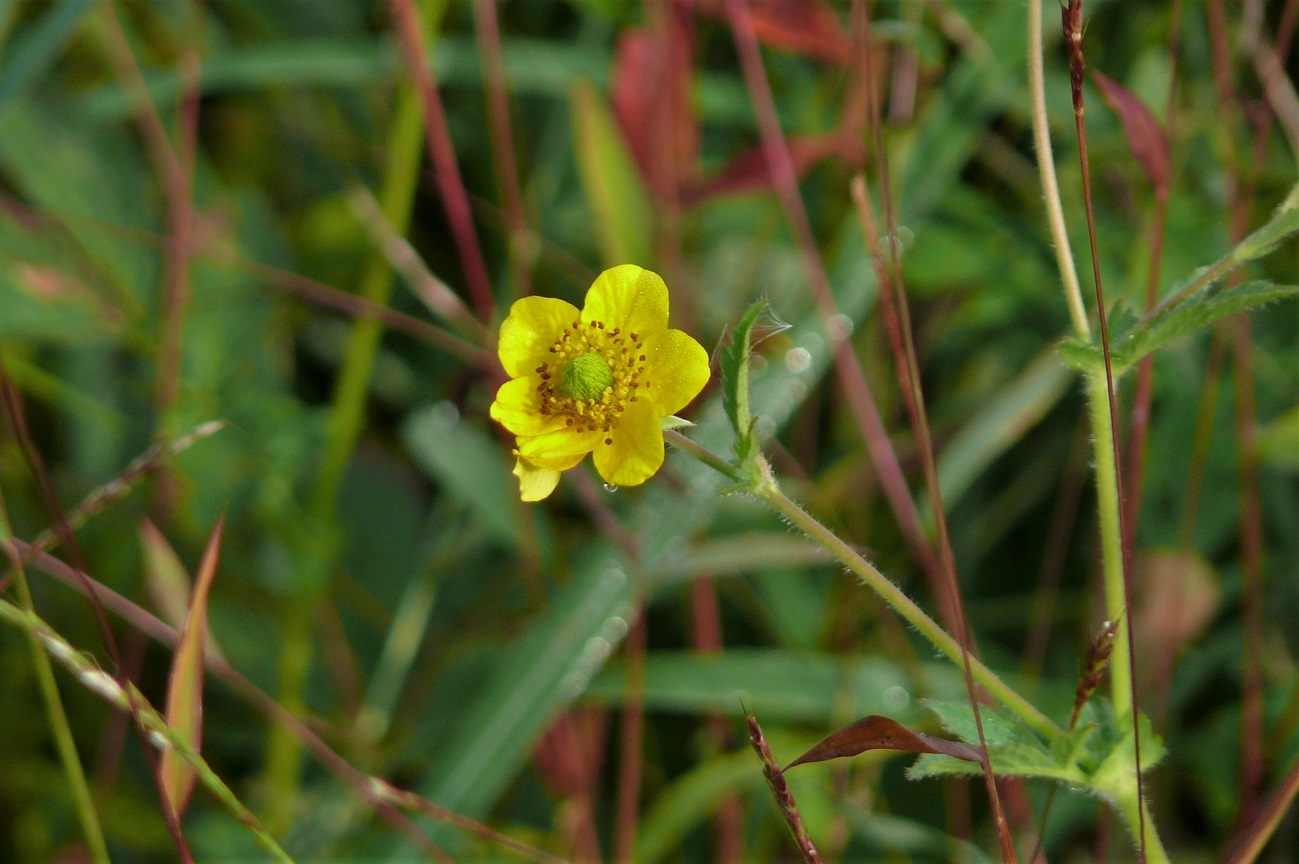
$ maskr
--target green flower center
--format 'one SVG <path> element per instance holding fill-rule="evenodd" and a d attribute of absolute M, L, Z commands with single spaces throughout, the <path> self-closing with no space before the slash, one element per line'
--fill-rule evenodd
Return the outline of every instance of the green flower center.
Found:
<path fill-rule="evenodd" d="M 598 354 L 586 353 L 575 357 L 566 364 L 560 373 L 557 391 L 561 397 L 568 397 L 588 402 L 598 400 L 614 382 L 614 374 L 608 362 Z"/>

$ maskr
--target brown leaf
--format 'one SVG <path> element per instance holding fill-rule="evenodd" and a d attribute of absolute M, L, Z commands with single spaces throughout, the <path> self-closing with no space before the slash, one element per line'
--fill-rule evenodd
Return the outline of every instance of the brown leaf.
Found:
<path fill-rule="evenodd" d="M 1097 70 L 1092 70 L 1091 75 L 1103 98 L 1120 119 L 1131 153 L 1141 166 L 1157 193 L 1162 196 L 1167 194 L 1170 175 L 1169 145 L 1165 131 L 1148 107 L 1138 96 L 1117 82 Z"/>
<path fill-rule="evenodd" d="M 796 765 L 826 761 L 834 758 L 849 757 L 871 750 L 889 750 L 906 752 L 939 754 L 977 763 L 981 761 L 978 749 L 969 745 L 917 732 L 889 718 L 878 715 L 869 715 L 831 734 L 785 767 L 785 772 Z"/>
<path fill-rule="evenodd" d="M 204 651 L 207 629 L 207 600 L 220 556 L 224 517 L 220 517 L 213 528 L 196 578 L 189 610 L 174 656 L 169 684 L 166 708 L 166 720 L 169 727 L 194 750 L 200 750 L 202 730 L 202 706 L 204 671 Z M 196 770 L 178 756 L 174 748 L 167 748 L 164 752 L 158 769 L 167 806 L 180 818 L 186 808 L 196 779 Z"/>

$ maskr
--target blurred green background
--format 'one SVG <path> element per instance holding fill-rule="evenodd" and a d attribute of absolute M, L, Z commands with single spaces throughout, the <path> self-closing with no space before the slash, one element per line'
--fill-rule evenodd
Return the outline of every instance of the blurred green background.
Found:
<path fill-rule="evenodd" d="M 660 271 L 672 291 L 672 320 L 712 351 L 757 296 L 791 327 L 761 342 L 753 367 L 754 403 L 787 489 L 932 611 L 934 600 L 886 502 L 832 361 L 801 250 L 763 166 L 757 122 L 723 3 L 712 0 L 450 0 L 415 4 L 491 293 L 475 293 L 475 263 L 447 210 L 450 175 L 427 155 L 420 100 L 387 3 L 360 0 L 0 1 L 0 355 L 41 463 L 21 446 L 12 408 L 0 436 L 0 487 L 15 536 L 28 540 L 59 522 L 48 489 L 66 512 L 146 451 L 215 418 L 229 424 L 170 459 L 80 527 L 63 560 L 175 625 L 178 598 L 147 565 L 140 522 L 150 518 L 193 574 L 214 521 L 225 513 L 224 544 L 209 615 L 212 639 L 231 666 L 292 711 L 353 766 L 568 860 L 793 861 L 796 854 L 744 739 L 741 703 L 756 713 L 782 763 L 836 727 L 875 712 L 937 732 L 920 698 L 965 698 L 962 679 L 846 573 L 755 501 L 721 494 L 724 479 L 677 453 L 645 488 L 606 490 L 586 463 L 543 506 L 518 503 L 507 436 L 486 418 L 495 387 L 494 332 L 515 298 L 534 292 L 577 302 L 601 268 L 629 261 Z M 813 234 L 846 330 L 926 523 L 932 520 L 849 181 L 864 169 L 880 209 L 878 159 L 885 154 L 907 291 L 964 603 L 982 656 L 1058 721 L 1067 718 L 1083 653 L 1100 620 L 1095 509 L 1082 387 L 1052 348 L 1070 330 L 1035 169 L 1026 74 L 1026 3 L 1012 0 L 870 2 L 873 74 L 883 107 L 882 155 L 869 132 L 859 23 L 846 2 L 755 2 L 751 15 Z M 1241 798 L 1266 792 L 1299 759 L 1299 308 L 1290 300 L 1251 313 L 1253 416 L 1240 404 L 1240 352 L 1230 322 L 1181 340 L 1157 356 L 1138 532 L 1135 609 L 1142 701 L 1170 751 L 1146 787 L 1175 860 L 1214 860 L 1235 833 Z M 1272 118 L 1241 27 L 1283 34 L 1295 3 L 1228 4 L 1228 68 L 1239 102 L 1219 102 L 1205 6 L 1184 4 L 1174 65 L 1167 3 L 1089 3 L 1086 59 L 1143 99 L 1171 132 L 1173 166 L 1160 292 L 1231 249 L 1234 183 L 1248 186 L 1247 227 L 1259 226 L 1296 181 L 1294 144 Z M 297 860 L 413 860 L 423 853 L 236 688 L 209 674 L 204 702 L 204 757 Z M 810 832 L 831 861 L 992 860 L 995 844 L 980 783 L 905 779 L 908 757 L 877 755 L 790 772 Z M 0 861 L 88 861 L 23 632 L 0 628 Z M 141 736 L 97 696 L 59 670 L 60 690 L 114 861 L 176 860 Z M 1144 310 L 1154 198 L 1119 122 L 1089 84 L 1087 112 L 1101 273 L 1111 303 Z M 1090 274 L 1067 71 L 1051 2 L 1047 4 L 1046 91 L 1065 208 L 1080 268 Z M 1132 855 L 1121 826 L 1094 800 L 1063 790 L 1045 836 L 1051 861 Z M 28 568 L 37 612 L 74 645 L 113 665 L 88 601 L 38 567 Z M 198 861 L 262 860 L 251 836 L 200 787 L 182 825 Z M 1240 776 L 1248 605 L 1261 609 L 1262 778 Z M 171 652 L 110 612 L 121 668 L 156 706 L 164 705 Z M 716 380 L 688 411 L 693 436 L 724 454 L 731 444 Z M 420 817 L 420 825 L 457 860 L 509 860 L 501 845 Z M 1032 782 L 1012 797 L 1013 834 L 1026 843 L 1048 787 Z M 1293 284 L 1298 261 L 1293 243 L 1252 267 L 1251 275 Z M 1242 581 L 1242 526 L 1261 531 L 1260 582 Z M 1241 481 L 1241 428 L 1257 432 L 1257 488 Z M 1267 853 L 1289 861 L 1299 840 L 1291 817 Z"/>

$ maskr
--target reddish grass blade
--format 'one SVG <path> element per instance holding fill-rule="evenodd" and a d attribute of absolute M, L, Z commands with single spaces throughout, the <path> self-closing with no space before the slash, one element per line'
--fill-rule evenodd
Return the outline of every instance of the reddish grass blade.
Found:
<path fill-rule="evenodd" d="M 1223 859 L 1226 864 L 1249 864 L 1256 860 L 1280 823 L 1299 791 L 1299 762 L 1295 762 L 1283 780 L 1266 801 L 1252 822 L 1246 826 L 1229 846 L 1229 852 Z"/>
<path fill-rule="evenodd" d="M 1119 117 L 1130 151 L 1142 168 L 1159 196 L 1166 196 L 1171 174 L 1168 139 L 1165 131 L 1143 100 L 1122 85 L 1097 70 L 1091 70 L 1090 74 L 1103 99 Z"/>
<path fill-rule="evenodd" d="M 189 610 L 174 657 L 169 685 L 165 717 L 169 727 L 176 731 L 196 751 L 200 750 L 202 726 L 202 701 L 205 661 L 204 652 L 207 630 L 207 598 L 219 562 L 224 521 L 223 515 L 213 528 L 196 578 Z M 163 752 L 158 771 L 166 805 L 180 818 L 187 806 L 196 778 L 195 769 L 177 757 L 171 748 Z"/>
<path fill-rule="evenodd" d="M 807 55 L 846 66 L 851 63 L 853 51 L 852 43 L 831 6 L 821 0 L 751 0 L 749 13 L 752 29 L 760 42 L 780 50 Z M 725 0 L 700 0 L 698 7 L 701 12 L 720 18 L 726 18 Z"/>
<path fill-rule="evenodd" d="M 741 154 L 710 178 L 696 182 L 683 190 L 687 203 L 694 204 L 716 196 L 749 193 L 773 188 L 772 172 L 764 147 L 760 146 Z M 836 131 L 791 138 L 787 141 L 790 158 L 797 178 L 801 179 L 818 164 L 828 158 L 837 157 L 851 164 L 859 164 L 864 154 L 864 147 L 860 138 L 844 131 Z"/>
<path fill-rule="evenodd" d="M 785 772 L 797 765 L 827 761 L 833 759 L 853 756 L 872 750 L 888 750 L 904 752 L 941 754 L 976 763 L 980 762 L 979 750 L 969 745 L 917 732 L 887 717 L 876 715 L 870 715 L 834 732 L 785 767 Z"/>

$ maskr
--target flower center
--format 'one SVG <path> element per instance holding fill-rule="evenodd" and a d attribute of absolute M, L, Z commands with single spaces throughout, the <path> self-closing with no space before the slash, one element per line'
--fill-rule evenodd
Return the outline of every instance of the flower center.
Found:
<path fill-rule="evenodd" d="M 584 323 L 577 321 L 562 332 L 549 349 L 551 360 L 535 369 L 540 379 L 537 390 L 540 397 L 542 414 L 565 416 L 567 425 L 579 433 L 604 431 L 606 444 L 612 444 L 611 435 L 628 403 L 636 402 L 651 385 L 644 377 L 646 362 L 643 341 L 636 333 L 624 333 L 618 328 L 608 330 L 603 322 L 593 321 Z"/>
<path fill-rule="evenodd" d="M 600 397 L 614 382 L 613 372 L 608 363 L 598 354 L 589 353 L 576 356 L 564 366 L 560 374 L 559 385 L 556 392 L 560 397 L 571 397 L 578 400 L 591 401 Z"/>

